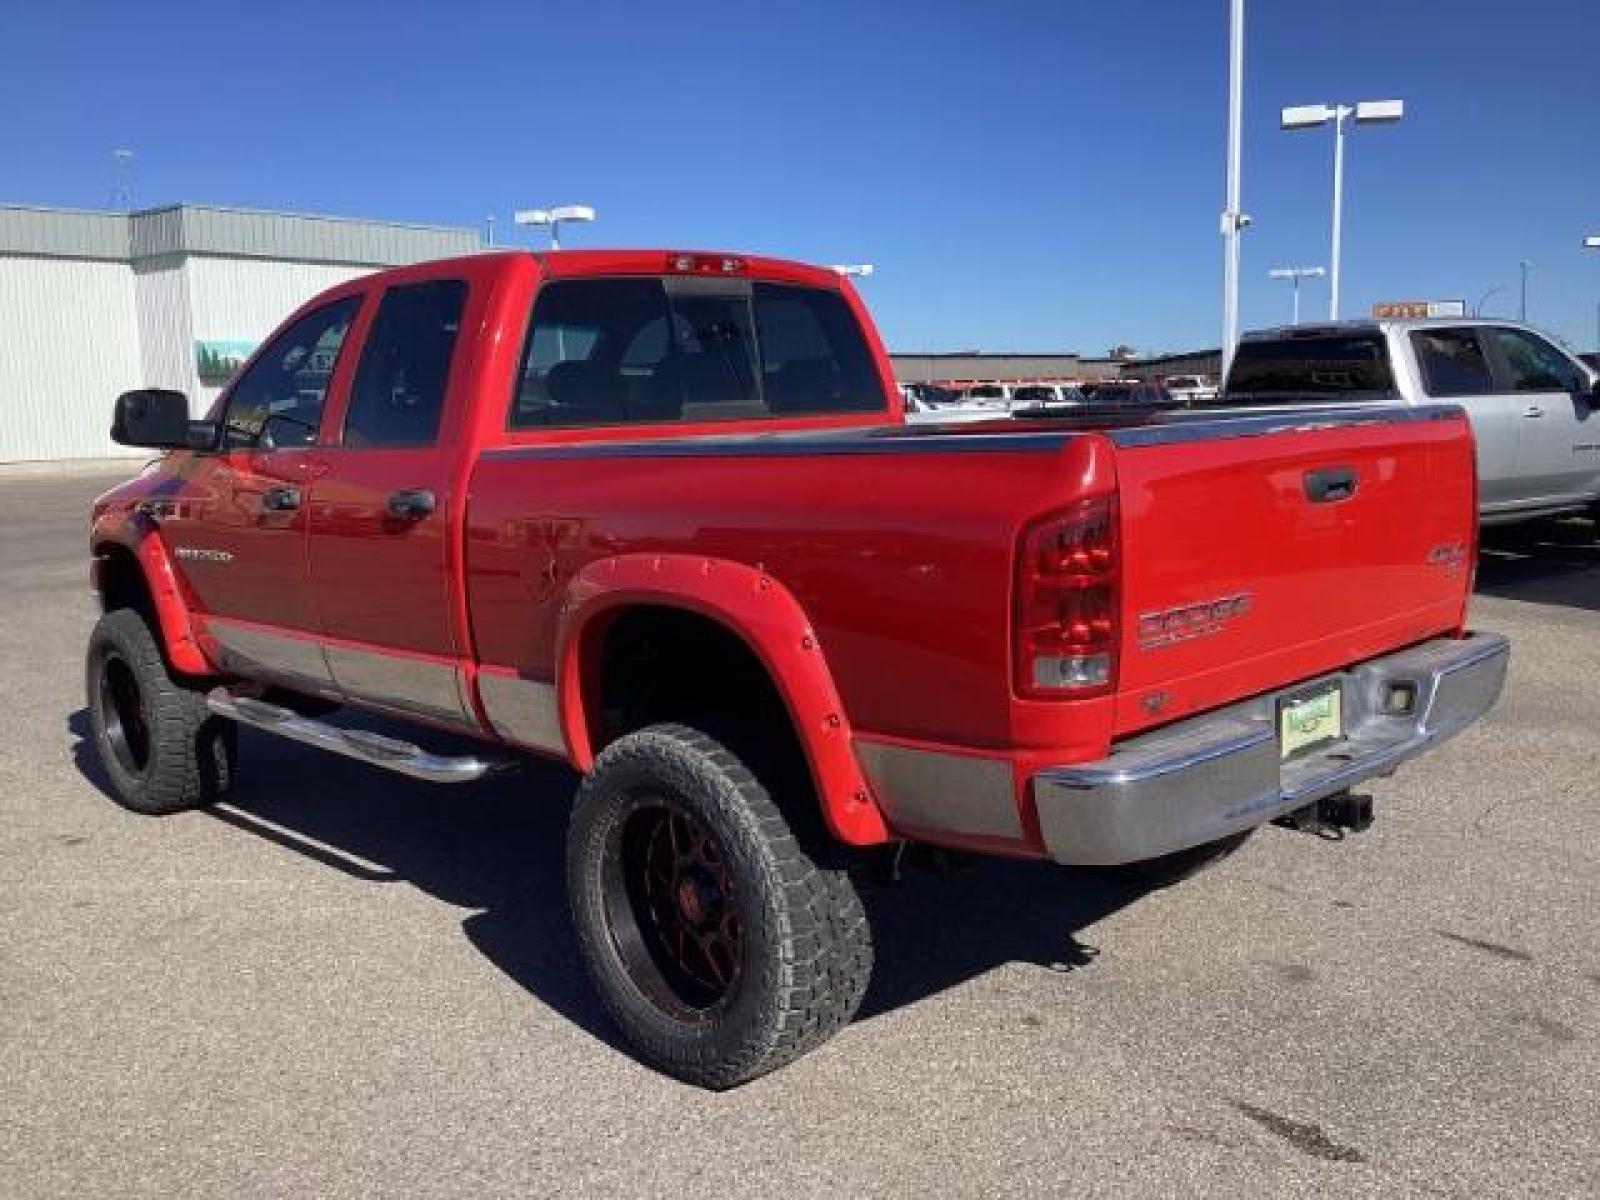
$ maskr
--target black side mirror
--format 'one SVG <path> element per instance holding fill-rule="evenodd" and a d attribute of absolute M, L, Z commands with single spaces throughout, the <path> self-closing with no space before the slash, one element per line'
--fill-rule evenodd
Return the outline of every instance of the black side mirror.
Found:
<path fill-rule="evenodd" d="M 110 437 L 119 444 L 150 448 L 192 448 L 188 400 L 182 392 L 165 389 L 141 389 L 124 393 L 116 399 Z"/>

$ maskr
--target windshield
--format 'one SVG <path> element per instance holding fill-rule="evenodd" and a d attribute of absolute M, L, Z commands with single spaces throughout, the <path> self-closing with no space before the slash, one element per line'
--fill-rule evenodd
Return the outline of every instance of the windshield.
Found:
<path fill-rule="evenodd" d="M 1393 397 L 1394 384 L 1385 341 L 1380 333 L 1318 335 L 1240 342 L 1228 380 L 1225 399 L 1233 403 L 1293 403 L 1315 398 L 1342 401 L 1378 400 Z"/>

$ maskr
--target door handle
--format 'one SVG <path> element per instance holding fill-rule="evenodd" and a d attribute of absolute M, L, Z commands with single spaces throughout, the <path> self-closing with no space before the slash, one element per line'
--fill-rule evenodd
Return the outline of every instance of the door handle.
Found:
<path fill-rule="evenodd" d="M 1336 503 L 1351 498 L 1357 491 L 1359 479 L 1355 469 L 1343 467 L 1307 471 L 1303 478 L 1305 494 L 1311 503 Z"/>
<path fill-rule="evenodd" d="M 402 489 L 391 494 L 388 499 L 387 510 L 392 517 L 405 520 L 419 520 L 433 513 L 438 505 L 435 494 L 430 489 Z"/>
<path fill-rule="evenodd" d="M 302 502 L 299 489 L 292 487 L 274 487 L 266 490 L 262 496 L 262 507 L 269 512 L 285 512 L 297 510 Z"/>
<path fill-rule="evenodd" d="M 1523 410 L 1523 416 L 1530 419 L 1541 418 L 1545 415 L 1545 411 L 1539 404 L 1530 404 Z"/>

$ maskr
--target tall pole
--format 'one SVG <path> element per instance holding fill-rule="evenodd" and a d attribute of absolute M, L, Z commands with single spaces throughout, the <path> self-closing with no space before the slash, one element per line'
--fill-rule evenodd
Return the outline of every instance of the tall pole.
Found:
<path fill-rule="evenodd" d="M 1520 272 L 1520 287 L 1519 320 L 1526 322 L 1527 318 L 1527 295 L 1528 275 L 1530 264 L 1526 259 L 1519 262 Z"/>
<path fill-rule="evenodd" d="M 1227 376 L 1234 354 L 1239 332 L 1239 300 L 1240 234 L 1243 223 L 1241 211 L 1242 112 L 1243 92 L 1244 0 L 1230 0 L 1229 101 L 1227 162 L 1227 196 L 1221 229 L 1225 242 L 1224 323 L 1222 354 L 1223 378 Z"/>
<path fill-rule="evenodd" d="M 1299 294 L 1300 284 L 1300 276 L 1298 273 L 1292 276 L 1293 290 L 1292 324 L 1297 325 L 1300 323 L 1300 298 Z"/>
<path fill-rule="evenodd" d="M 1344 158 L 1345 120 L 1354 109 L 1340 103 L 1336 108 L 1335 122 L 1336 132 L 1334 164 L 1330 286 L 1330 321 L 1337 321 L 1339 317 L 1341 266 L 1343 168 Z"/>

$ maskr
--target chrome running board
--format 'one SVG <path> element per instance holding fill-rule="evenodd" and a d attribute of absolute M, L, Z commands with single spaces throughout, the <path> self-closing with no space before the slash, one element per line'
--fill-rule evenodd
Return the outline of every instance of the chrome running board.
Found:
<path fill-rule="evenodd" d="M 236 696 L 220 686 L 207 694 L 208 709 L 217 716 L 404 775 L 436 783 L 460 783 L 474 781 L 491 772 L 511 766 L 514 760 L 466 756 L 439 756 L 409 742 L 364 730 L 342 728 L 303 716 L 286 707 L 245 696 Z"/>

